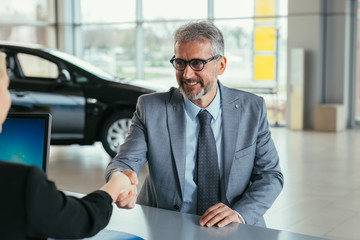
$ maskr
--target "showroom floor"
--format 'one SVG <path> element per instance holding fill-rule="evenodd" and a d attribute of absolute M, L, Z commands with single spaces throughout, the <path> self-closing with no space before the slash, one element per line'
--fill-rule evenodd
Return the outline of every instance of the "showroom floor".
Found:
<path fill-rule="evenodd" d="M 271 128 L 272 134 L 280 156 L 281 165 L 285 180 L 284 189 L 273 206 L 265 215 L 268 227 L 278 229 L 310 235 L 342 240 L 356 240 L 360 238 L 360 129 L 342 131 L 337 133 L 324 133 L 309 131 L 291 131 L 285 128 Z M 96 142 L 95 146 L 52 146 L 50 151 L 49 178 L 55 181 L 58 187 L 63 190 L 86 193 L 101 187 L 104 183 L 104 170 L 110 159 L 100 144 Z M 144 168 L 140 176 L 141 183 L 147 170 Z"/>

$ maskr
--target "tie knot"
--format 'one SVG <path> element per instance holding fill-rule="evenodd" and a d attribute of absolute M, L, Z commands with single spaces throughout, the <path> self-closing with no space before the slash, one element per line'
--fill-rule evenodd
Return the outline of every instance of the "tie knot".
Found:
<path fill-rule="evenodd" d="M 200 123 L 201 126 L 210 125 L 212 117 L 212 115 L 206 110 L 200 112 L 199 111 L 198 116 Z"/>

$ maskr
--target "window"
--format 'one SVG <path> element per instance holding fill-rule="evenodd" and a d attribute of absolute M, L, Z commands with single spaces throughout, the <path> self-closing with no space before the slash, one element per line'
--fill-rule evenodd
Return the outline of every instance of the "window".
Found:
<path fill-rule="evenodd" d="M 136 18 L 136 13 L 135 8 L 136 0 L 101 0 L 103 1 L 95 0 L 81 0 L 81 20 L 82 24 L 92 24 L 96 25 L 100 23 L 109 23 L 130 22 L 135 22 Z"/>
<path fill-rule="evenodd" d="M 54 79 L 59 76 L 59 72 L 58 68 L 56 64 L 48 60 L 41 58 L 37 56 L 26 54 L 18 54 L 18 58 L 23 72 L 26 77 L 52 78 Z"/>
<path fill-rule="evenodd" d="M 185 0 L 179 1 L 173 2 L 175 1 L 161 0 L 142 0 L 143 8 L 143 16 L 145 21 L 152 20 L 165 20 L 169 21 L 174 20 L 189 19 L 203 19 L 207 17 L 207 12 L 208 6 L 207 4 L 208 0 Z"/>
<path fill-rule="evenodd" d="M 74 78 L 76 83 L 88 83 L 89 81 L 89 79 L 85 76 L 80 73 L 79 73 L 76 71 L 72 71 L 72 74 Z"/>
<path fill-rule="evenodd" d="M 44 0 L 29 0 L 25 2 L 18 0 L 4 2 L 0 11 L 0 39 L 13 41 L 37 43 L 50 47 L 60 47 L 116 76 L 133 79 L 140 78 L 147 80 L 156 81 L 161 84 L 177 86 L 174 71 L 169 62 L 173 54 L 173 33 L 178 26 L 189 21 L 200 19 L 208 19 L 214 22 L 223 32 L 225 39 L 225 54 L 228 59 L 227 69 L 221 77 L 221 81 L 228 86 L 255 92 L 264 96 L 269 107 L 274 103 L 274 112 L 282 114 L 272 114 L 271 106 L 269 115 L 273 122 L 284 121 L 285 117 L 285 109 L 279 110 L 277 106 L 285 106 L 286 96 L 287 16 L 287 0 L 184 0 L 180 2 L 161 0 L 106 0 L 102 1 L 94 0 L 66 1 Z M 55 32 L 55 4 L 62 22 Z M 58 32 L 61 36 L 57 37 Z"/>
<path fill-rule="evenodd" d="M 247 0 L 214 0 L 215 18 L 252 18 L 254 15 L 254 0 L 251 1 Z"/>
<path fill-rule="evenodd" d="M 286 81 L 286 74 L 287 4 L 287 0 L 186 0 L 179 2 L 161 0 L 143 1 L 126 0 L 122 1 L 108 0 L 101 2 L 94 0 L 81 0 L 80 21 L 75 27 L 80 29 L 82 46 L 81 57 L 91 63 L 114 75 L 133 79 L 140 78 L 168 86 L 177 86 L 174 70 L 168 61 L 173 56 L 173 33 L 179 26 L 192 20 L 205 19 L 210 19 L 222 30 L 225 40 L 225 54 L 228 60 L 227 71 L 219 78 L 227 86 L 251 91 L 264 96 L 269 107 L 269 121 L 285 123 Z"/>
<path fill-rule="evenodd" d="M 135 24 L 120 24 L 111 26 L 103 25 L 100 26 L 96 25 L 87 25 L 82 27 L 83 39 L 83 54 L 82 58 L 86 61 L 113 75 L 125 78 L 130 78 L 134 79 L 136 75 L 136 66 L 135 62 L 136 56 L 136 33 Z"/>
<path fill-rule="evenodd" d="M 18 22 L 47 22 L 54 23 L 55 21 L 54 1 L 42 0 L 25 0 L 27 1 L 19 0 L 13 0 L 9 1 L 2 1 L 0 11 L 0 22 L 11 22 L 13 21 Z"/>
<path fill-rule="evenodd" d="M 145 73 L 145 79 L 151 79 L 151 81 L 159 81 L 168 87 L 173 86 L 177 86 L 176 80 L 174 76 L 174 70 L 169 61 L 174 54 L 173 37 L 174 30 L 185 22 L 165 22 L 163 23 L 148 23 L 144 24 L 144 28 L 145 44 L 144 43 L 145 67 L 144 69 Z"/>
<path fill-rule="evenodd" d="M 23 42 L 44 45 L 42 46 L 54 47 L 56 46 L 55 31 L 54 27 L 40 26 L 9 26 L 5 27 L 0 27 L 0 39 L 3 40 L 15 42 Z"/>
<path fill-rule="evenodd" d="M 229 86 L 236 87 L 249 86 L 252 82 L 253 76 L 252 72 L 253 66 L 252 58 L 253 50 L 253 38 L 252 34 L 253 30 L 253 19 L 246 19 L 244 20 L 237 20 L 215 21 L 215 23 L 223 33 L 224 37 L 225 45 L 225 55 L 228 61 L 227 65 L 227 69 L 222 77 L 222 81 Z"/>
<path fill-rule="evenodd" d="M 0 39 L 3 40 L 19 42 L 34 43 L 41 44 L 50 47 L 56 47 L 55 22 L 55 1 L 43 0 L 29 0 L 25 1 L 19 0 L 14 0 L 10 1 L 2 1 L 0 12 Z"/>

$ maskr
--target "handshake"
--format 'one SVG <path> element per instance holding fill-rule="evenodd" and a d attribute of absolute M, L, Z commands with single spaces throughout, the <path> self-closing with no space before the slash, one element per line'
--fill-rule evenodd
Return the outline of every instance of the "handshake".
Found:
<path fill-rule="evenodd" d="M 134 208 L 136 202 L 137 196 L 137 190 L 136 185 L 138 184 L 138 180 L 136 172 L 128 169 L 121 172 L 119 171 L 112 174 L 109 181 L 102 187 L 99 189 L 108 193 L 119 208 Z"/>
<path fill-rule="evenodd" d="M 137 198 L 137 190 L 136 186 L 138 183 L 138 178 L 136 172 L 129 169 L 127 169 L 122 172 L 116 172 L 112 173 L 109 181 L 100 189 L 108 193 L 119 208 L 125 208 L 127 209 L 134 208 Z M 205 226 L 210 227 L 215 226 L 222 227 L 234 222 L 235 223 L 244 223 L 242 217 L 235 211 L 228 206 L 220 202 L 210 207 L 209 207 L 201 217 L 199 222 L 200 226 Z"/>

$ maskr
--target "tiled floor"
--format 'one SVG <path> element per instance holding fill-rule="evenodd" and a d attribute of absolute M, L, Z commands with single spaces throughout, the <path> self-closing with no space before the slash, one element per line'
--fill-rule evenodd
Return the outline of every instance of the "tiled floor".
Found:
<path fill-rule="evenodd" d="M 265 215 L 269 228 L 278 229 L 339 240 L 360 240 L 360 129 L 348 130 L 336 133 L 324 133 L 309 131 L 292 131 L 285 128 L 272 128 L 271 131 L 281 159 L 281 165 L 285 179 L 284 189 L 273 206 Z M 110 159 L 99 143 L 92 146 L 51 146 L 49 178 L 55 181 L 58 187 L 65 190 L 86 193 L 96 189 L 104 184 L 104 169 Z M 141 181 L 146 173 L 146 168 L 140 176 Z"/>

